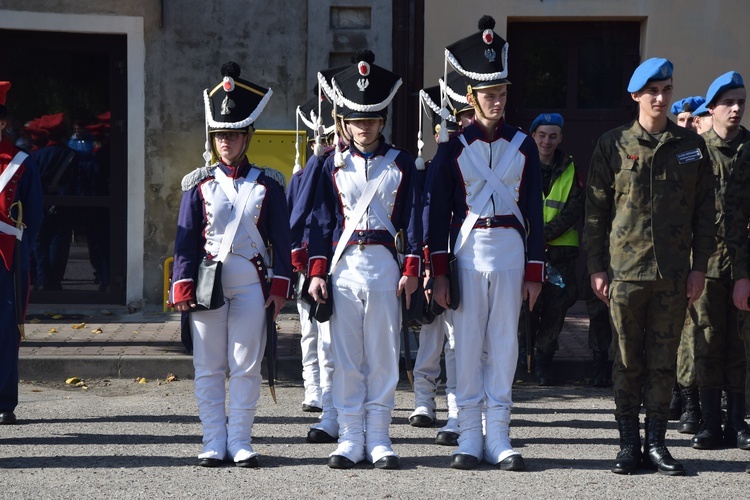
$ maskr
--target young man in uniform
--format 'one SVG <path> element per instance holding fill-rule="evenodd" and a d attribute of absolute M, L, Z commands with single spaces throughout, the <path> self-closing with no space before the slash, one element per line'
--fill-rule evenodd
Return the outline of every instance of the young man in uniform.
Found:
<path fill-rule="evenodd" d="M 652 58 L 642 63 L 633 73 L 627 90 L 639 107 L 639 115 L 633 122 L 607 132 L 600 138 L 594 151 L 588 176 L 584 236 L 592 288 L 599 298 L 609 305 L 615 339 L 615 358 L 613 370 L 615 413 L 620 435 L 620 449 L 612 472 L 629 475 L 643 465 L 669 475 L 684 475 L 684 467 L 673 459 L 665 445 L 670 396 L 675 382 L 676 356 L 687 307 L 693 304 L 702 294 L 709 257 L 714 249 L 714 195 L 710 164 L 704 141 L 695 132 L 679 127 L 667 118 L 672 94 L 672 63 L 666 59 Z M 639 415 L 642 405 L 646 411 L 646 441 L 642 452 L 639 431 Z"/>
<path fill-rule="evenodd" d="M 318 73 L 317 97 L 297 109 L 298 116 L 314 134 L 313 153 L 302 170 L 296 165 L 287 192 L 292 242 L 292 264 L 299 277 L 297 281 L 297 306 L 300 317 L 302 362 L 305 397 L 302 406 L 303 411 L 322 412 L 319 421 L 312 425 L 307 434 L 307 441 L 313 443 L 326 443 L 335 442 L 338 436 L 338 425 L 336 411 L 333 405 L 331 385 L 334 367 L 329 322 L 318 322 L 313 316 L 312 307 L 314 303 L 302 289 L 307 282 L 308 252 L 309 215 L 312 210 L 316 188 L 325 160 L 334 153 L 333 137 L 336 125 L 331 102 L 330 78 L 347 67 L 325 69 Z"/>
<path fill-rule="evenodd" d="M 698 401 L 698 386 L 696 378 L 694 353 L 695 349 L 695 340 L 692 330 L 686 327 L 683 331 L 678 351 L 677 368 L 677 380 L 674 387 L 670 404 L 669 420 L 679 420 L 678 432 L 688 434 L 696 434 L 701 417 Z M 703 96 L 686 97 L 674 102 L 670 110 L 676 117 L 676 125 L 696 131 L 693 113 L 706 102 Z"/>
<path fill-rule="evenodd" d="M 699 134 L 702 134 L 707 131 L 711 129 L 713 125 L 713 117 L 706 106 L 705 102 L 697 108 L 693 114 L 693 123 L 695 131 Z"/>
<path fill-rule="evenodd" d="M 732 300 L 734 280 L 738 278 L 731 265 L 725 236 L 727 231 L 725 195 L 732 171 L 743 167 L 736 165 L 738 149 L 750 140 L 750 132 L 740 125 L 745 109 L 746 92 L 743 80 L 739 73 L 731 71 L 720 76 L 710 85 L 706 97 L 706 105 L 713 118 L 713 128 L 703 134 L 714 170 L 716 211 L 720 215 L 717 220 L 716 250 L 709 260 L 704 294 L 689 308 L 686 329 L 695 340 L 695 365 L 699 390 L 702 425 L 692 440 L 692 447 L 698 449 L 712 449 L 723 445 L 750 450 L 750 430 L 745 422 L 745 353 L 737 321 L 738 310 Z M 727 392 L 727 423 L 722 433 L 721 390 Z"/>
<path fill-rule="evenodd" d="M 686 128 L 695 130 L 692 118 L 692 113 L 706 101 L 702 96 L 694 96 L 692 97 L 687 97 L 676 101 L 672 104 L 671 111 L 675 116 L 677 125 Z"/>
<path fill-rule="evenodd" d="M 457 383 L 456 394 L 460 435 L 450 467 L 461 469 L 475 469 L 482 459 L 504 470 L 524 470 L 523 456 L 512 448 L 509 435 L 512 387 L 518 352 L 518 314 L 524 297 L 533 306 L 541 290 L 544 273 L 544 254 L 541 177 L 537 147 L 532 138 L 506 123 L 503 118 L 507 95 L 507 43 L 493 31 L 495 21 L 485 15 L 478 24 L 480 31 L 447 47 L 446 57 L 455 70 L 465 76 L 468 102 L 475 107 L 474 120 L 461 133 L 440 144 L 428 176 L 425 200 L 426 233 L 434 279 L 434 300 L 446 308 L 453 307 Z M 482 409 L 486 403 L 485 437 L 483 433 Z"/>
<path fill-rule="evenodd" d="M 389 430 L 399 375 L 399 336 L 401 321 L 401 295 L 406 293 L 406 307 L 410 306 L 410 296 L 416 290 L 421 269 L 420 245 L 422 236 L 419 206 L 420 191 L 417 185 L 414 161 L 409 153 L 386 144 L 382 134 L 389 104 L 402 81 L 399 76 L 374 64 L 374 54 L 367 50 L 355 53 L 356 64 L 333 77 L 334 107 L 343 106 L 344 132 L 350 142 L 346 152 L 338 151 L 326 160 L 317 187 L 309 234 L 309 274 L 312 278 L 308 292 L 319 303 L 334 301 L 330 324 L 335 364 L 333 379 L 333 403 L 338 413 L 339 444 L 328 460 L 329 468 L 348 469 L 366 459 L 377 468 L 392 469 L 399 467 L 399 458 L 392 447 Z"/>
<path fill-rule="evenodd" d="M 6 106 L 6 95 L 11 86 L 10 82 L 0 80 L 0 170 L 2 182 L 0 186 L 0 261 L 0 293 L 2 297 L 0 309 L 0 424 L 16 424 L 15 410 L 18 403 L 18 355 L 28 297 L 28 291 L 31 248 L 41 224 L 43 196 L 38 168 L 34 161 L 5 137 L 3 131 L 8 123 L 8 114 Z"/>
<path fill-rule="evenodd" d="M 571 156 L 565 155 L 559 148 L 563 135 L 563 117 L 557 113 L 546 113 L 538 116 L 531 124 L 530 131 L 539 150 L 542 178 L 543 196 L 544 238 L 546 250 L 547 279 L 530 317 L 531 334 L 536 350 L 536 375 L 541 386 L 554 385 L 552 359 L 559 347 L 558 340 L 568 310 L 578 298 L 576 271 L 576 261 L 579 251 L 579 238 L 576 225 L 583 216 L 584 208 L 583 183 L 577 173 Z M 524 343 L 527 335 L 525 321 L 519 321 L 519 342 Z"/>

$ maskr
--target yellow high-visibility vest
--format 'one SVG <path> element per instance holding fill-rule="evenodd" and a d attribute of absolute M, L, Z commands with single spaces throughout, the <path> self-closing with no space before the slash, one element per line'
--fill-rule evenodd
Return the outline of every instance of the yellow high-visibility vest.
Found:
<path fill-rule="evenodd" d="M 560 213 L 566 202 L 573 184 L 576 180 L 574 164 L 572 160 L 561 176 L 557 178 L 551 187 L 549 194 L 544 199 L 543 216 L 545 224 L 549 222 Z M 557 238 L 547 243 L 554 246 L 579 246 L 579 239 L 577 230 L 574 226 Z"/>

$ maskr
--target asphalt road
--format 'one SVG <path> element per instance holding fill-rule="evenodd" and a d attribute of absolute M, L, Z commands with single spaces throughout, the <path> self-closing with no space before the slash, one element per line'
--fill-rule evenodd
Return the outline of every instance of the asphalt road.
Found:
<path fill-rule="evenodd" d="M 580 386 L 541 388 L 523 384 L 516 386 L 512 434 L 514 446 L 526 457 L 527 472 L 504 472 L 485 464 L 473 472 L 449 469 L 451 449 L 432 444 L 437 429 L 414 429 L 406 423 L 414 400 L 405 386 L 399 388 L 391 431 L 395 449 L 401 456 L 402 470 L 384 472 L 364 463 L 349 471 L 328 469 L 325 459 L 336 445 L 306 443 L 304 437 L 314 417 L 301 411 L 303 391 L 300 383 L 277 386 L 278 404 L 274 404 L 264 387 L 254 429 L 254 447 L 261 455 L 259 469 L 240 469 L 230 466 L 210 470 L 194 465 L 200 449 L 201 433 L 191 380 L 138 384 L 130 379 L 86 381 L 88 389 L 74 388 L 61 383 L 22 383 L 18 413 L 20 426 L 0 426 L 0 498 L 128 498 L 414 498 L 696 498 L 747 498 L 750 475 L 744 472 L 750 453 L 735 449 L 700 451 L 689 448 L 689 437 L 677 433 L 672 422 L 666 439 L 673 455 L 687 467 L 687 477 L 667 477 L 646 471 L 629 477 L 608 472 L 618 448 L 610 391 Z"/>

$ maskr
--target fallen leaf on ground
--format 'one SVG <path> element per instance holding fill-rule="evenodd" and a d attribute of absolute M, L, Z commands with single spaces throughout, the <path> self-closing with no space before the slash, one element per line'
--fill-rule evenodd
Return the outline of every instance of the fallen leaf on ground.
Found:
<path fill-rule="evenodd" d="M 147 379 L 144 377 L 140 377 L 142 378 L 136 378 L 136 381 L 140 384 L 145 384 L 147 383 Z"/>
<path fill-rule="evenodd" d="M 67 379 L 66 380 L 66 384 L 73 385 L 74 385 L 80 382 L 81 380 L 80 378 L 76 377 L 72 377 Z"/>
<path fill-rule="evenodd" d="M 95 328 L 97 329 L 93 329 L 91 332 L 95 334 L 99 334 L 103 333 L 103 330 L 100 328 Z"/>
<path fill-rule="evenodd" d="M 81 381 L 80 381 L 74 385 L 77 387 L 85 387 L 85 382 Z"/>
<path fill-rule="evenodd" d="M 168 382 L 177 381 L 178 379 L 178 377 L 171 373 L 167 375 L 166 380 Z"/>
<path fill-rule="evenodd" d="M 82 323 L 71 325 L 71 328 L 76 329 L 82 329 L 86 327 L 86 322 Z"/>
<path fill-rule="evenodd" d="M 33 318 L 27 321 L 30 323 L 39 323 L 42 321 L 38 318 Z"/>
<path fill-rule="evenodd" d="M 48 333 L 56 333 L 58 332 L 56 328 L 55 329 L 54 327 L 49 329 Z"/>
<path fill-rule="evenodd" d="M 56 314 L 51 316 L 53 320 L 54 319 L 59 320 L 59 319 L 63 319 L 63 315 L 59 314 Z"/>

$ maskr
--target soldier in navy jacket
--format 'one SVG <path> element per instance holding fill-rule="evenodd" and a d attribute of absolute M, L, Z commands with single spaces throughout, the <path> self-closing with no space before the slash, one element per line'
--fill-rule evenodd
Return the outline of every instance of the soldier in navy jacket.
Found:
<path fill-rule="evenodd" d="M 198 456 L 198 464 L 207 467 L 219 466 L 226 458 L 241 467 L 258 467 L 258 457 L 251 445 L 251 432 L 261 384 L 261 364 L 266 342 L 266 308 L 273 307 L 275 317 L 291 293 L 291 276 L 289 218 L 284 192 L 284 178 L 279 172 L 260 168 L 248 162 L 246 154 L 255 121 L 270 97 L 271 90 L 239 78 L 241 68 L 235 63 L 227 63 L 222 68 L 223 81 L 204 92 L 209 152 L 204 155 L 208 166 L 197 169 L 183 178 L 182 187 L 184 192 L 178 218 L 171 302 L 179 312 L 189 311 L 194 344 L 195 389 L 203 431 L 203 450 Z M 199 266 L 204 259 L 221 261 L 222 306 L 216 309 L 198 310 L 195 295 Z M 229 372 L 228 419 L 225 410 L 225 380 Z M 217 162 L 210 164 L 211 157 L 219 157 Z"/>
<path fill-rule="evenodd" d="M 464 75 L 467 83 L 467 99 L 475 108 L 474 122 L 439 146 L 428 175 L 425 200 L 427 241 L 434 280 L 434 299 L 445 308 L 458 306 L 453 313 L 457 381 L 456 389 L 460 435 L 451 468 L 474 469 L 482 459 L 505 470 L 523 470 L 525 466 L 522 456 L 511 447 L 509 433 L 512 387 L 518 350 L 517 323 L 523 297 L 532 308 L 543 283 L 544 255 L 541 178 L 538 151 L 533 139 L 505 122 L 503 117 L 507 95 L 507 43 L 493 32 L 494 20 L 486 15 L 479 22 L 480 32 L 458 41 L 446 48 L 446 57 L 456 71 Z M 451 288 L 460 285 L 460 304 L 451 304 Z M 449 264 L 451 255 L 455 256 L 455 282 L 449 283 Z M 482 417 L 482 405 L 487 405 L 484 437 Z"/>
<path fill-rule="evenodd" d="M 356 65 L 333 77 L 334 101 L 337 110 L 343 106 L 344 132 L 350 141 L 349 150 L 326 159 L 317 189 L 310 230 L 310 294 L 317 301 L 333 300 L 333 314 L 330 320 L 335 363 L 333 382 L 333 401 L 338 413 L 339 445 L 327 460 L 330 468 L 350 468 L 365 458 L 379 468 L 398 468 L 399 458 L 390 445 L 389 428 L 399 374 L 398 370 L 400 318 L 399 296 L 405 292 L 408 298 L 416 290 L 421 260 L 419 253 L 421 230 L 418 188 L 416 184 L 414 161 L 408 153 L 388 145 L 381 135 L 387 107 L 402 80 L 391 72 L 373 64 L 374 56 L 369 50 L 354 55 Z M 324 279 L 330 273 L 330 288 Z"/>
<path fill-rule="evenodd" d="M 2 81 L 0 85 L 0 172 L 4 181 L 0 189 L 0 424 L 16 424 L 15 410 L 18 403 L 18 356 L 23 324 L 27 303 L 31 252 L 31 248 L 41 224 L 43 195 L 38 168 L 34 160 L 15 146 L 2 134 L 9 120 L 5 104 L 7 91 L 11 88 L 10 82 Z M 20 232 L 16 222 L 21 213 L 24 229 Z"/>

